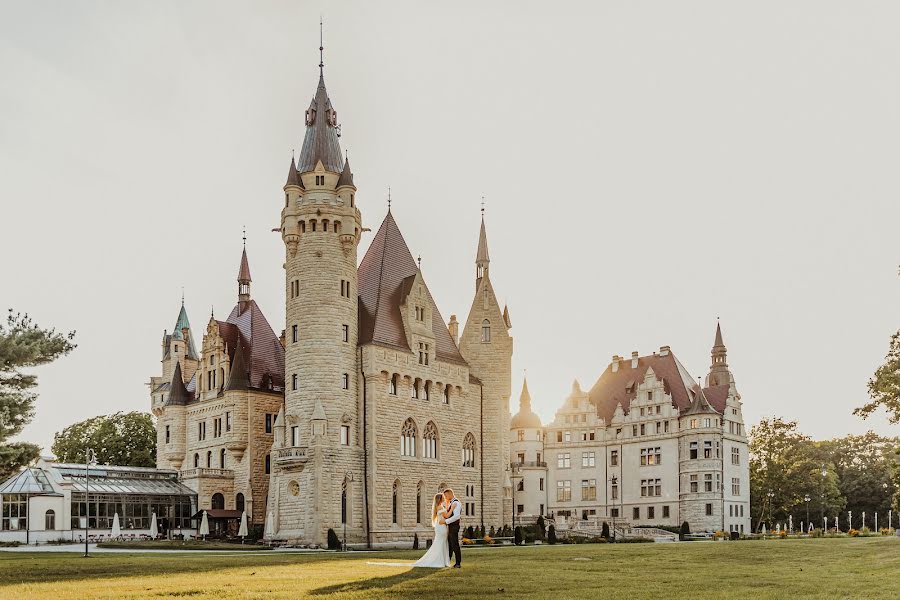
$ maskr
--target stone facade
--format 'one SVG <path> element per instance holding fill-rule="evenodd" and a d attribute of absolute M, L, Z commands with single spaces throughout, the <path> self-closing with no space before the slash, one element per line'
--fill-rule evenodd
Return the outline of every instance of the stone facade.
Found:
<path fill-rule="evenodd" d="M 693 531 L 725 531 L 750 532 L 748 445 L 741 412 L 741 400 L 725 361 L 725 348 L 718 329 L 711 370 L 702 390 L 690 377 L 667 346 L 647 358 L 634 353 L 630 361 L 616 356 L 592 391 L 582 391 L 577 382 L 552 423 L 544 427 L 527 417 L 531 412 L 527 387 L 523 389 L 523 408 L 513 419 L 510 434 L 517 509 L 525 520 L 544 514 L 573 526 L 579 521 L 638 526 L 664 525 L 677 526 L 686 520 Z"/>

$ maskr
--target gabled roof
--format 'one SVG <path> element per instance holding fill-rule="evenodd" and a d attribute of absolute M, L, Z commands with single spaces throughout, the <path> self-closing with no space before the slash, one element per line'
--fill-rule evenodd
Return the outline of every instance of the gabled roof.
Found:
<path fill-rule="evenodd" d="M 361 263 L 358 272 L 359 298 L 359 344 L 374 343 L 411 351 L 408 345 L 400 307 L 403 302 L 404 281 L 417 275 L 418 267 L 392 215 L 389 211 Z M 432 330 L 435 336 L 435 350 L 438 360 L 466 364 L 451 336 L 426 284 L 425 289 L 432 311 Z"/>
<path fill-rule="evenodd" d="M 310 105 L 308 113 L 312 118 L 312 122 L 308 123 L 297 166 L 298 173 L 313 171 L 320 160 L 326 170 L 335 173 L 342 173 L 344 161 L 339 142 L 338 131 L 333 121 L 329 122 L 328 114 L 333 110 L 324 82 L 324 78 L 321 74 L 315 96 Z"/>
<path fill-rule="evenodd" d="M 640 357 L 636 368 L 631 367 L 632 361 L 627 357 L 621 360 L 617 371 L 613 372 L 611 363 L 589 391 L 589 399 L 597 408 L 598 417 L 603 418 L 608 422 L 612 419 L 617 405 L 621 403 L 623 410 L 628 411 L 631 402 L 637 394 L 638 386 L 645 376 L 647 369 L 651 368 L 657 378 L 663 380 L 666 393 L 671 395 L 673 405 L 682 412 L 689 408 L 694 398 L 693 390 L 696 385 L 689 373 L 677 359 L 671 351 L 664 355 L 658 354 Z M 712 407 L 719 413 L 724 412 L 728 386 L 714 386 L 704 391 Z"/>
<path fill-rule="evenodd" d="M 19 472 L 0 484 L 0 494 L 19 494 L 42 495 L 52 494 L 56 493 L 42 469 L 29 467 Z"/>
<path fill-rule="evenodd" d="M 244 355 L 241 360 L 246 361 L 250 387 L 266 390 L 270 378 L 273 387 L 284 389 L 284 351 L 279 338 L 274 332 L 254 299 L 236 304 L 225 322 L 219 321 L 220 334 L 228 345 L 230 357 L 234 363 L 234 355 L 239 344 L 243 344 Z"/>

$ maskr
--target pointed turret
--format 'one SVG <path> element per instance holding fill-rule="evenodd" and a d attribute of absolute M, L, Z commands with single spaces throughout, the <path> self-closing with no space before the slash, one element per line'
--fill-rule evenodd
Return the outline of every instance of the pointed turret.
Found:
<path fill-rule="evenodd" d="M 523 380 L 523 386 L 520 395 L 520 405 L 518 413 L 511 418 L 510 423 L 510 429 L 540 428 L 542 426 L 539 416 L 534 413 L 531 404 L 531 398 L 527 383 L 527 378 Z"/>
<path fill-rule="evenodd" d="M 297 166 L 298 173 L 313 172 L 320 161 L 326 171 L 338 174 L 342 172 L 344 163 L 339 141 L 339 128 L 337 124 L 336 112 L 333 108 L 325 86 L 323 73 L 320 69 L 320 76 L 316 93 L 306 112 L 306 131 Z"/>
<path fill-rule="evenodd" d="M 681 415 L 717 413 L 717 411 L 711 406 L 704 393 L 702 387 L 698 384 L 694 396 L 690 405 Z"/>
<path fill-rule="evenodd" d="M 233 360 L 230 369 L 229 379 L 225 388 L 226 391 L 233 390 L 247 390 L 249 387 L 249 378 L 248 371 L 243 349 L 243 345 L 238 341 Z"/>
<path fill-rule="evenodd" d="M 244 245 L 237 279 L 239 286 L 239 296 L 238 300 L 242 308 L 250 301 L 250 284 L 252 280 L 251 278 L 248 260 L 246 250 L 246 245 Z"/>
<path fill-rule="evenodd" d="M 353 180 L 353 175 L 349 163 L 349 159 L 345 158 L 344 166 L 342 170 L 336 187 L 348 186 L 355 187 Z"/>
<path fill-rule="evenodd" d="M 482 218 L 476 258 L 476 289 L 483 277 L 488 276 L 489 266 L 490 261 L 488 247 L 484 217 L 482 212 Z"/>
<path fill-rule="evenodd" d="M 298 173 L 294 157 L 292 155 L 291 163 L 289 168 L 289 172 L 287 178 L 284 188 L 295 187 L 303 189 L 302 181 Z"/>
<path fill-rule="evenodd" d="M 707 377 L 707 385 L 710 386 L 730 384 L 732 379 L 727 362 L 727 350 L 723 340 L 720 323 L 717 322 L 714 345 L 711 350 L 711 364 L 709 373 Z"/>
<path fill-rule="evenodd" d="M 176 363 L 169 394 L 166 403 L 169 406 L 185 406 L 190 400 L 190 395 L 184 383 L 180 363 Z"/>
<path fill-rule="evenodd" d="M 196 351 L 191 328 L 183 299 L 171 339 L 183 341 L 185 346 L 183 356 L 188 359 L 194 360 L 198 360 L 198 356 Z M 180 358 L 179 353 L 174 351 L 173 358 L 177 359 Z"/>

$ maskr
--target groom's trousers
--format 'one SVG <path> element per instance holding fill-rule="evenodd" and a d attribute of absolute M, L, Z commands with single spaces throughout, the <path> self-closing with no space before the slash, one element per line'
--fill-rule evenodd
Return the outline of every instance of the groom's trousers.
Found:
<path fill-rule="evenodd" d="M 448 538 L 449 556 L 451 559 L 455 557 L 455 565 L 461 565 L 461 552 L 459 536 L 460 528 L 459 520 L 448 525 Z"/>

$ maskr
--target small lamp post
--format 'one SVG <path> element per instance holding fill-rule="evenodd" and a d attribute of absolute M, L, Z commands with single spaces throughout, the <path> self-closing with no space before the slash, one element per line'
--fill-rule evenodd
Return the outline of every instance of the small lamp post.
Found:
<path fill-rule="evenodd" d="M 809 494 L 805 494 L 807 495 L 804 495 L 804 501 L 806 504 L 806 518 L 807 532 L 808 532 L 810 520 L 809 513 L 809 504 L 811 500 L 811 498 Z"/>
<path fill-rule="evenodd" d="M 89 557 L 89 542 L 88 544 L 89 534 L 90 504 L 89 499 L 89 467 L 96 465 L 96 452 L 91 448 L 86 449 L 85 464 L 85 473 L 86 479 L 85 484 L 85 506 L 86 510 L 85 525 L 85 550 L 84 557 Z"/>

